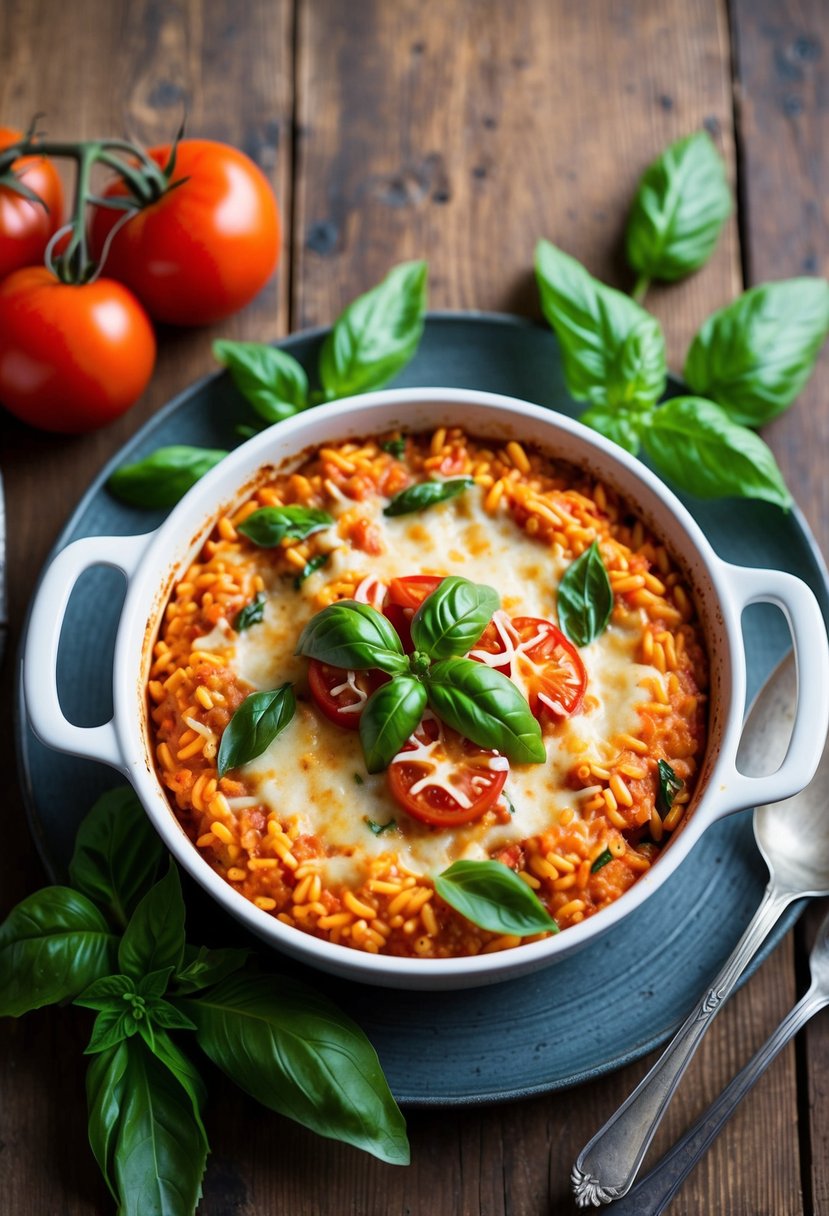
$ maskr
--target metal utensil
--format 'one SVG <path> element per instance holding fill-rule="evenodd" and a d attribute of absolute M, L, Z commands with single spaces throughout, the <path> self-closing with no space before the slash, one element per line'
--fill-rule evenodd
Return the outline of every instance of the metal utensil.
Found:
<path fill-rule="evenodd" d="M 570 1176 L 578 1206 L 598 1206 L 618 1199 L 630 1190 L 654 1133 L 690 1061 L 715 1016 L 784 909 L 796 899 L 829 894 L 829 819 L 825 812 L 829 775 L 829 753 L 826 749 L 811 785 L 795 797 L 754 810 L 754 830 L 757 843 L 771 876 L 762 901 L 728 961 L 646 1077 L 579 1154 Z M 772 771 L 783 758 L 788 742 L 795 704 L 796 680 L 794 658 L 790 655 L 779 664 L 757 696 L 746 721 L 738 759 L 739 770 L 750 775 Z"/>
<path fill-rule="evenodd" d="M 787 1043 L 817 1012 L 829 1004 L 829 914 L 822 923 L 810 956 L 812 982 L 807 992 L 784 1019 L 759 1051 L 696 1122 L 655 1166 L 653 1170 L 613 1207 L 614 1216 L 660 1216 L 674 1197 L 685 1179 L 708 1149 L 736 1108 Z"/>

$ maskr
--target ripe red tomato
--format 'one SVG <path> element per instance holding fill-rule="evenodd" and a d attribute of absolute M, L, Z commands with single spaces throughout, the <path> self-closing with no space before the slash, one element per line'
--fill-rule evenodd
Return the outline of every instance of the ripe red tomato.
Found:
<path fill-rule="evenodd" d="M 476 821 L 497 801 L 509 772 L 508 761 L 496 752 L 482 749 L 427 714 L 412 738 L 392 761 L 387 770 L 389 788 L 396 801 L 413 817 L 424 823 L 440 827 L 454 827 Z"/>
<path fill-rule="evenodd" d="M 144 391 L 154 367 L 156 345 L 152 325 L 138 302 L 123 285 L 104 278 L 84 285 L 64 285 L 45 267 L 29 267 L 16 271 L 0 284 L 0 403 L 22 420 L 40 429 L 68 433 L 86 432 L 106 424 L 128 409 Z"/>
<path fill-rule="evenodd" d="M 361 713 L 366 701 L 373 691 L 389 678 L 378 670 L 352 672 L 311 659 L 308 670 L 309 688 L 315 702 L 324 715 L 337 725 L 347 729 L 359 729 Z"/>
<path fill-rule="evenodd" d="M 498 612 L 469 656 L 487 662 L 483 655 L 493 655 L 489 664 L 513 679 L 527 698 L 532 712 L 538 719 L 547 712 L 559 717 L 570 716 L 578 710 L 583 699 L 587 681 L 587 673 L 578 651 L 560 630 L 551 622 L 541 618 L 520 617 L 510 619 L 504 612 Z M 503 662 L 496 661 L 502 655 Z"/>
<path fill-rule="evenodd" d="M 420 605 L 437 587 L 442 581 L 442 576 L 424 575 L 411 575 L 391 580 L 383 610 L 384 615 L 390 620 L 400 638 L 406 653 L 410 653 L 414 650 L 410 631 L 411 621 Z"/>
<path fill-rule="evenodd" d="M 235 148 L 209 140 L 183 140 L 178 144 L 173 182 L 180 182 L 154 202 L 132 216 L 116 234 L 106 256 L 105 273 L 129 286 L 155 320 L 180 325 L 206 325 L 238 311 L 259 292 L 277 265 L 280 246 L 280 223 L 277 205 L 269 183 L 254 162 Z M 96 257 L 100 257 L 108 234 L 122 213 L 101 207 L 94 210 L 91 228 L 92 247 Z M 118 178 L 103 190 L 108 197 L 127 194 L 127 186 Z M 168 162 L 170 146 L 149 149 L 150 156 L 162 166 Z"/>
<path fill-rule="evenodd" d="M 43 156 L 29 156 L 15 161 L 12 168 L 23 183 L 43 200 L 45 208 L 28 200 L 8 187 L 0 186 L 0 280 L 17 269 L 42 262 L 46 245 L 61 223 L 63 207 L 63 192 L 61 182 L 54 165 Z M 20 139 L 22 133 L 0 126 L 0 149 L 8 147 Z"/>

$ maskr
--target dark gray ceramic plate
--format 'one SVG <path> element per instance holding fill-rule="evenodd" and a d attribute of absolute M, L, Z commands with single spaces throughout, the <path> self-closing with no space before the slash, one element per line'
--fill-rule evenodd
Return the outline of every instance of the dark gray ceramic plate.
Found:
<path fill-rule="evenodd" d="M 274 963 L 325 989 L 359 1021 L 375 1044 L 394 1093 L 402 1103 L 426 1105 L 496 1101 L 566 1087 L 615 1068 L 649 1051 L 673 1030 L 735 944 L 762 896 L 767 874 L 753 841 L 750 813 L 740 813 L 710 829 L 677 873 L 640 909 L 590 947 L 536 975 L 497 986 L 454 993 L 402 993 L 349 984 L 275 958 Z M 549 331 L 515 318 L 472 314 L 437 314 L 430 316 L 418 355 L 397 383 L 402 386 L 458 386 L 502 392 L 576 416 L 579 410 L 566 395 L 556 341 Z M 237 443 L 236 425 L 254 420 L 225 374 L 197 383 L 153 418 L 100 474 L 71 517 L 56 546 L 89 534 L 128 534 L 151 530 L 162 517 L 132 510 L 114 501 L 103 487 L 111 468 L 170 442 L 229 448 Z M 106 721 L 112 711 L 110 660 L 123 593 L 119 575 L 97 568 L 84 576 L 70 602 L 59 659 L 59 685 L 65 712 L 81 726 Z M 713 504 L 687 503 L 719 554 L 732 562 L 790 570 L 810 584 L 829 618 L 827 573 L 803 518 L 760 503 L 733 501 Z M 47 750 L 34 738 L 21 713 L 18 725 L 19 752 L 34 836 L 50 872 L 59 877 L 65 870 L 77 824 L 95 797 L 115 780 L 107 768 Z M 786 626 L 776 609 L 754 606 L 744 616 L 751 696 L 790 644 Z M 188 883 L 188 921 L 193 939 L 213 944 L 239 940 L 240 930 Z M 282 345 L 313 370 L 323 332 L 294 336 Z M 798 916 L 797 907 L 784 915 L 760 956 L 772 949 Z"/>

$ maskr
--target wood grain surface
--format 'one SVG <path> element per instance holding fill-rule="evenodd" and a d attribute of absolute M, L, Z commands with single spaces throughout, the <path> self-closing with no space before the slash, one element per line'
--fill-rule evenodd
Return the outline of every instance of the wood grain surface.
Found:
<path fill-rule="evenodd" d="M 0 119 L 21 126 L 42 110 L 55 137 L 126 133 L 151 141 L 165 139 L 187 112 L 189 134 L 224 139 L 249 151 L 274 183 L 284 219 L 284 256 L 278 276 L 245 312 L 215 330 L 161 333 L 159 366 L 145 398 L 129 415 L 98 434 L 77 439 L 35 435 L 0 412 L 0 458 L 7 491 L 12 648 L 39 568 L 57 531 L 96 470 L 163 401 L 212 368 L 210 341 L 218 334 L 262 340 L 333 319 L 344 304 L 404 257 L 428 257 L 431 306 L 539 313 L 531 272 L 534 242 L 546 235 L 617 287 L 631 286 L 619 249 L 625 215 L 638 174 L 669 140 L 705 125 L 726 158 L 740 204 L 708 266 L 681 286 L 653 291 L 647 301 L 663 322 L 674 369 L 702 318 L 752 281 L 827 271 L 827 133 L 829 24 L 824 0 L 731 0 L 642 0 L 448 0 L 444 2 L 343 0 L 8 0 L 0 6 Z M 486 1108 L 410 1113 L 413 1166 L 400 1170 L 312 1135 L 256 1107 L 215 1074 L 207 1116 L 212 1148 L 201 1211 L 208 1216 L 347 1216 L 540 1216 L 573 1212 L 567 1176 L 577 1151 L 645 1073 L 645 1060 L 572 1092 Z M 86 1015 L 46 1010 L 0 1028 L 0 1210 L 10 1216 L 86 1216 L 111 1210 L 86 1143 L 82 1056 Z M 829 1026 L 823 1018 L 772 1068 L 670 1208 L 670 1213 L 787 1216 L 829 1212 Z M 807 929 L 784 943 L 716 1021 L 662 1128 L 649 1161 L 712 1099 L 787 1011 L 801 983 Z M 796 407 L 767 432 L 796 495 L 825 546 L 829 539 L 829 489 L 823 472 L 829 417 L 817 376 Z M 44 880 L 25 827 L 22 791 L 12 782 L 3 808 L 7 843 L 0 865 L 2 912 Z M 10 653 L 0 674 L 0 745 L 7 772 L 14 768 L 12 713 L 15 665 Z"/>

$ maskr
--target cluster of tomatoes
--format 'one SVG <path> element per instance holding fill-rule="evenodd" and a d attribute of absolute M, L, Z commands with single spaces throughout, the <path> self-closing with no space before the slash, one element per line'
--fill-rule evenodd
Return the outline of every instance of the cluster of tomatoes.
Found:
<path fill-rule="evenodd" d="M 482 749 L 443 724 L 428 711 L 414 735 L 387 768 L 388 788 L 397 802 L 413 818 L 444 829 L 474 822 L 498 804 L 510 769 L 506 761 L 495 752 Z M 489 665 L 515 681 L 526 695 L 532 713 L 543 723 L 557 722 L 577 712 L 582 703 L 588 678 L 579 652 L 554 623 L 542 618 L 521 617 L 509 618 L 499 612 L 468 656 Z M 319 710 L 340 728 L 357 729 L 366 699 L 390 677 L 378 670 L 350 672 L 312 659 L 309 668 L 309 689 Z M 442 581 L 440 576 L 415 575 L 392 579 L 381 598 L 381 609 L 396 629 L 407 654 L 413 651 L 410 627 L 415 612 Z"/>
<path fill-rule="evenodd" d="M 146 388 L 155 364 L 156 342 L 152 321 L 180 325 L 205 325 L 236 312 L 257 294 L 276 267 L 281 244 L 278 207 L 265 176 L 246 155 L 227 145 L 194 138 L 143 152 L 145 167 L 174 165 L 166 186 L 139 207 L 130 189 L 140 167 L 129 155 L 121 161 L 104 151 L 100 158 L 110 169 L 125 166 L 93 194 L 82 179 L 83 145 L 64 145 L 68 150 L 17 158 L 0 179 L 0 404 L 33 426 L 60 432 L 83 432 L 105 424 L 128 409 Z M 64 203 L 61 179 L 51 155 L 77 158 L 79 184 L 70 224 L 62 231 Z M 21 142 L 21 133 L 0 127 L 0 152 Z M 72 244 L 75 270 L 61 262 L 61 252 Z"/>

